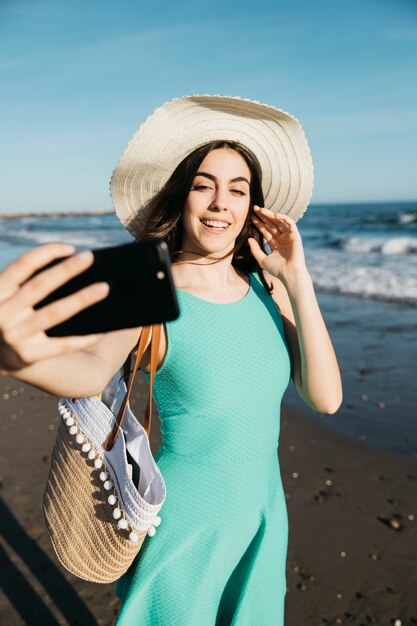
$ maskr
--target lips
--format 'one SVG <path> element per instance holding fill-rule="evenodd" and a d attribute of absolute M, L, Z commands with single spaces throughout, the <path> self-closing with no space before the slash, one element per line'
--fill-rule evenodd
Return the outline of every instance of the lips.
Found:
<path fill-rule="evenodd" d="M 200 220 L 203 224 L 203 219 L 204 221 L 213 222 L 218 222 L 224 224 L 230 225 L 229 221 L 217 219 L 210 217 L 206 217 L 208 218 L 200 218 Z"/>
<path fill-rule="evenodd" d="M 206 218 L 199 219 L 204 229 L 211 232 L 213 234 L 221 234 L 225 232 L 229 229 L 230 223 L 219 220 L 211 220 L 210 218 L 210 221 L 217 222 L 227 225 L 225 226 L 219 227 L 206 225 L 202 220 Z"/>

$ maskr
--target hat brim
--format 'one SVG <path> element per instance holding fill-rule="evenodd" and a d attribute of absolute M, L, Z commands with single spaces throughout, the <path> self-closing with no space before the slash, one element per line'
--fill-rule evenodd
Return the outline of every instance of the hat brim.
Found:
<path fill-rule="evenodd" d="M 129 222 L 165 184 L 179 163 L 195 149 L 208 142 L 221 139 L 237 141 L 251 150 L 258 159 L 262 172 L 262 186 L 266 208 L 274 212 L 286 214 L 296 221 L 303 215 L 311 198 L 313 187 L 313 166 L 310 151 L 302 128 L 297 119 L 284 111 L 258 102 L 236 97 L 205 95 L 192 95 L 171 100 L 158 108 L 139 128 L 130 141 L 115 168 L 110 183 L 110 191 L 116 214 L 125 226 L 129 229 Z"/>

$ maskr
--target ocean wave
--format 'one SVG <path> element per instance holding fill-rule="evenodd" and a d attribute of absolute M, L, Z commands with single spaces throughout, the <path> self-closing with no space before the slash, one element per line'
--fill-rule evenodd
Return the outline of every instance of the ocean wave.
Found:
<path fill-rule="evenodd" d="M 386 255 L 408 255 L 417 253 L 417 237 L 393 237 L 389 238 L 377 237 L 369 237 L 351 236 L 344 239 L 339 240 L 338 247 L 343 250 L 349 252 L 364 253 L 378 253 Z"/>
<path fill-rule="evenodd" d="M 98 236 L 93 232 L 87 233 L 80 231 L 74 231 L 70 232 L 61 230 L 38 231 L 19 229 L 20 230 L 15 232 L 15 237 L 19 239 L 20 243 L 26 243 L 33 246 L 40 245 L 47 243 L 56 242 L 69 243 L 77 246 L 94 246 L 104 239 L 100 233 Z"/>
<path fill-rule="evenodd" d="M 414 307 L 417 307 L 417 293 L 411 294 L 401 294 L 386 293 L 370 289 L 368 285 L 364 291 L 358 287 L 354 288 L 350 285 L 349 286 L 345 285 L 344 286 L 332 285 L 326 283 L 322 284 L 318 281 L 313 281 L 315 288 L 320 292 L 339 294 L 367 300 L 371 300 L 401 304 Z"/>
<path fill-rule="evenodd" d="M 22 212 L 14 213 L 10 212 L 6 213 L 0 213 L 0 219 L 6 219 L 4 220 L 13 219 L 11 220 L 17 219 L 19 220 L 23 218 L 33 218 L 37 220 L 45 218 L 54 218 L 77 217 L 84 218 L 90 216 L 101 216 L 114 215 L 114 210 L 97 210 L 95 211 L 55 211 L 47 212 L 43 211 L 27 212 Z"/>
<path fill-rule="evenodd" d="M 398 216 L 398 222 L 402 224 L 406 224 L 417 223 L 417 212 L 409 212 L 401 211 Z"/>
<path fill-rule="evenodd" d="M 307 264 L 315 286 L 318 290 L 354 296 L 366 299 L 379 300 L 417 306 L 417 271 L 414 265 L 406 261 L 400 256 L 383 257 L 383 262 L 374 265 L 363 262 L 363 258 L 355 253 L 350 254 L 346 252 L 342 255 L 334 250 L 311 250 L 305 250 Z"/>
<path fill-rule="evenodd" d="M 24 218 L 19 218 L 19 226 L 23 225 L 32 224 L 38 224 L 39 222 L 39 218 L 35 217 L 22 217 Z"/>
<path fill-rule="evenodd" d="M 53 242 L 71 243 L 77 247 L 93 247 L 101 245 L 114 245 L 126 243 L 129 238 L 126 232 L 122 230 L 118 231 L 101 229 L 74 229 L 68 230 L 60 229 L 36 230 L 22 228 L 6 234 L 3 238 L 9 244 L 16 243 L 30 247 Z"/>

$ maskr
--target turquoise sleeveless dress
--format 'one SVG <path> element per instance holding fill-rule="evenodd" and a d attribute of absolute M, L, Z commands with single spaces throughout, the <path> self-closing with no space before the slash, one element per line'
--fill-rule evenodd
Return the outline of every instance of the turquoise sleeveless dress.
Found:
<path fill-rule="evenodd" d="M 272 297 L 265 289 L 256 273 L 250 273 L 250 289 L 242 300 L 226 304 L 212 303 L 177 288 L 181 316 L 167 324 L 168 347 L 165 359 L 155 376 L 154 394 L 159 410 L 162 440 L 155 457 L 165 481 L 167 494 L 160 515 L 162 521 L 154 537 L 146 537 L 140 552 L 127 573 L 118 582 L 118 591 L 123 603 L 115 626 L 283 626 L 286 588 L 286 563 L 288 536 L 288 517 L 277 452 L 280 427 L 280 409 L 282 397 L 290 381 L 290 355 L 285 338 L 282 318 Z"/>

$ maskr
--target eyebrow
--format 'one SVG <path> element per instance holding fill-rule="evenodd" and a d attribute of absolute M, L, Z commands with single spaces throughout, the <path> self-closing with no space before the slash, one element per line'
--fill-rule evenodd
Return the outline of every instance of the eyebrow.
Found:
<path fill-rule="evenodd" d="M 198 176 L 202 176 L 206 177 L 215 182 L 217 179 L 215 176 L 209 173 L 198 171 L 195 175 L 196 178 Z M 244 177 L 243 176 L 239 176 L 230 180 L 229 182 L 246 182 L 250 187 L 250 182 Z"/>

